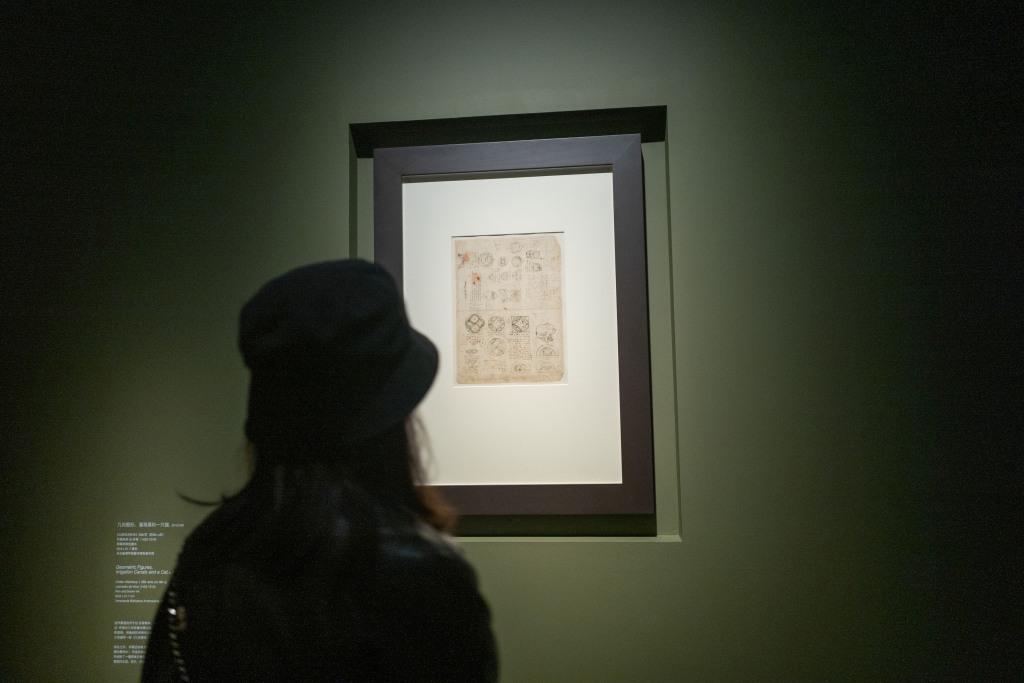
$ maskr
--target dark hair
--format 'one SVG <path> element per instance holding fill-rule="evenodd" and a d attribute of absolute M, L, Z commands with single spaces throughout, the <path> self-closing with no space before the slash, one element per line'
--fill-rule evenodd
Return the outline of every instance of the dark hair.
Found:
<path fill-rule="evenodd" d="M 310 441 L 254 444 L 252 478 L 240 492 L 226 498 L 213 516 L 217 521 L 210 530 L 211 552 L 231 556 L 262 567 L 272 574 L 283 574 L 324 547 L 330 538 L 351 558 L 352 568 L 372 569 L 382 532 L 389 528 L 400 528 L 421 523 L 446 532 L 453 532 L 457 514 L 436 489 L 423 485 L 421 450 L 422 430 L 412 416 L 371 438 L 356 444 L 331 445 Z"/>
<path fill-rule="evenodd" d="M 318 479 L 328 486 L 338 488 L 354 501 L 363 501 L 376 507 L 388 519 L 404 518 L 408 521 L 421 521 L 441 531 L 451 531 L 455 520 L 454 510 L 446 504 L 436 489 L 425 485 L 421 457 L 422 427 L 415 417 L 411 416 L 371 438 L 352 444 L 312 441 L 281 441 L 254 445 L 253 480 L 272 473 L 275 479 L 274 506 L 280 509 L 292 495 L 310 494 L 307 478 Z M 288 490 L 288 483 L 305 482 L 293 490 Z"/>

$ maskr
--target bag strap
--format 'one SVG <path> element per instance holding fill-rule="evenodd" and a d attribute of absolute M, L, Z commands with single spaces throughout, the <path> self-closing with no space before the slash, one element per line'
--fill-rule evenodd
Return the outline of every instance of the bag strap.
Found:
<path fill-rule="evenodd" d="M 176 578 L 173 574 L 168 586 L 166 597 L 168 628 L 168 636 L 174 664 L 178 672 L 178 680 L 182 683 L 190 683 L 190 679 L 184 659 L 180 648 L 179 635 L 185 631 L 187 626 L 185 607 L 178 604 L 177 585 Z"/>

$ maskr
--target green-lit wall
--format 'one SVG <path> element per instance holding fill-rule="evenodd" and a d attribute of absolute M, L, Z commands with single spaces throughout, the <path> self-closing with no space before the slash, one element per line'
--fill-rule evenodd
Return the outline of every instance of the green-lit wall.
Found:
<path fill-rule="evenodd" d="M 147 515 L 196 523 L 204 513 L 175 496 L 217 497 L 243 480 L 239 448 L 247 378 L 234 347 L 237 308 L 260 283 L 292 266 L 348 254 L 352 230 L 368 255 L 367 162 L 350 160 L 349 123 L 667 104 L 667 142 L 646 147 L 660 537 L 656 539 L 472 539 L 464 544 L 490 602 L 506 681 L 873 680 L 942 676 L 956 669 L 956 649 L 938 623 L 948 616 L 940 590 L 942 511 L 934 491 L 938 436 L 929 340 L 944 291 L 935 281 L 954 247 L 929 220 L 938 187 L 917 181 L 944 160 L 929 151 L 929 135 L 946 132 L 947 118 L 919 105 L 944 79 L 925 59 L 943 40 L 921 38 L 922 25 L 953 20 L 925 12 L 774 9 L 773 3 L 527 2 L 234 3 L 120 12 L 97 3 L 92 11 L 22 3 L 4 30 L 8 108 L 15 130 L 4 142 L 11 178 L 3 215 L 3 639 L 4 681 L 127 681 L 138 670 L 110 664 L 115 522 Z"/>

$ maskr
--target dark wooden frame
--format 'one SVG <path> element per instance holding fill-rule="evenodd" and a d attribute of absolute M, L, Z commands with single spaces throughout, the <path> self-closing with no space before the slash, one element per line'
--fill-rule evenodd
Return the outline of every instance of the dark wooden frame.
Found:
<path fill-rule="evenodd" d="M 647 533 L 617 518 L 624 515 L 646 517 L 652 524 L 640 524 L 643 529 L 653 528 L 654 498 L 653 475 L 653 451 L 643 178 L 640 134 L 391 148 L 379 148 L 374 151 L 374 258 L 403 285 L 403 182 L 462 174 L 582 173 L 600 167 L 611 170 L 613 181 L 616 300 L 618 330 L 622 484 L 574 484 L 447 486 L 442 489 L 463 516 L 506 517 L 514 530 L 522 516 L 543 516 L 549 519 L 541 526 L 552 530 L 551 516 L 588 515 L 610 519 L 607 528 L 634 529 L 631 533 Z"/>

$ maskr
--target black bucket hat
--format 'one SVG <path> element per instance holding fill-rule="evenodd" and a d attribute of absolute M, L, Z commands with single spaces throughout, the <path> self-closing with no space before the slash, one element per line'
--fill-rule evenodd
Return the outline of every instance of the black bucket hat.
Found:
<path fill-rule="evenodd" d="M 245 434 L 257 446 L 319 450 L 322 445 L 351 443 L 368 439 L 405 420 L 427 392 L 437 372 L 438 357 L 435 345 L 409 325 L 403 301 L 393 278 L 379 265 L 356 259 L 324 262 L 298 268 L 268 282 L 241 309 L 238 347 L 251 374 Z"/>

